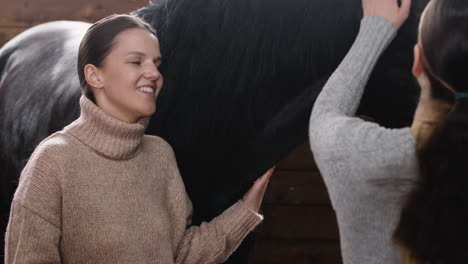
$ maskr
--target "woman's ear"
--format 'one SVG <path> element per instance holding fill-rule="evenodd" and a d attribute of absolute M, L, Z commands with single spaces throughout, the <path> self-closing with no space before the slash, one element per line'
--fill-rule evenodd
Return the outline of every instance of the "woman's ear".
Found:
<path fill-rule="evenodd" d="M 414 58 L 412 70 L 413 75 L 417 78 L 423 74 L 424 72 L 422 62 L 421 54 L 421 50 L 419 44 L 416 44 L 414 47 Z"/>
<path fill-rule="evenodd" d="M 104 87 L 102 80 L 101 73 L 99 69 L 95 66 L 91 64 L 87 64 L 84 68 L 84 74 L 86 82 L 92 87 L 94 88 L 98 88 L 99 89 Z"/>

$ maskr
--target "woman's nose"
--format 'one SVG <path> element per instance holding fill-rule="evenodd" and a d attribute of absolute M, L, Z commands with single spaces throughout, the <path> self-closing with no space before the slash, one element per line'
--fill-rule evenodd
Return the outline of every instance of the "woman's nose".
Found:
<path fill-rule="evenodd" d="M 148 67 L 145 72 L 145 77 L 150 80 L 156 80 L 160 78 L 161 76 L 161 74 L 155 65 L 151 66 L 153 67 Z"/>

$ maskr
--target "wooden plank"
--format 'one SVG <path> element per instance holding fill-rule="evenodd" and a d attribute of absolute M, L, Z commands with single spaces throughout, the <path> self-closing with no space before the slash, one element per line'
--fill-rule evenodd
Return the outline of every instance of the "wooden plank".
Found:
<path fill-rule="evenodd" d="M 27 29 L 26 27 L 0 27 L 0 47 L 1 47 L 9 40 L 20 33 Z"/>
<path fill-rule="evenodd" d="M 257 239 L 255 247 L 255 255 L 253 263 L 270 264 L 283 264 L 287 263 L 302 264 L 337 264 L 342 263 L 342 257 L 341 259 L 339 240 L 325 241 L 303 240 L 304 241 L 292 240 L 259 240 Z"/>
<path fill-rule="evenodd" d="M 299 170 L 317 170 L 317 169 L 308 141 L 302 144 L 290 153 L 283 159 L 278 163 L 277 167 L 278 169 Z"/>
<path fill-rule="evenodd" d="M 146 6 L 150 0 L 129 0 L 125 1 L 105 0 L 24 0 L 20 1 L 3 1 L 0 11 L 0 26 L 17 26 L 30 27 L 37 24 L 55 20 L 79 20 L 83 21 L 94 22 L 110 14 L 117 13 L 128 13 L 142 7 Z"/>
<path fill-rule="evenodd" d="M 287 206 L 265 205 L 264 204 L 262 212 L 265 218 L 263 223 L 259 228 L 259 236 L 263 239 L 338 239 L 339 237 L 335 214 L 331 207 L 321 206 Z"/>
<path fill-rule="evenodd" d="M 283 171 L 279 170 L 272 175 L 264 200 L 264 204 L 300 205 L 330 205 L 328 193 L 320 173 L 316 171 Z"/>

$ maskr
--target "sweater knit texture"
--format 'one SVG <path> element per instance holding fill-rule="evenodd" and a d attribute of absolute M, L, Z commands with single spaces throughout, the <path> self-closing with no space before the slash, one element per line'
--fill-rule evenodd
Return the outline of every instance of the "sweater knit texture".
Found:
<path fill-rule="evenodd" d="M 339 227 L 342 256 L 345 264 L 394 264 L 401 263 L 399 254 L 392 242 L 392 235 L 400 216 L 400 212 L 406 195 L 414 184 L 418 174 L 415 150 L 415 139 L 408 128 L 396 129 L 388 129 L 373 123 L 354 117 L 368 79 L 380 55 L 396 34 L 396 29 L 389 21 L 380 17 L 370 16 L 363 18 L 358 36 L 348 54 L 330 78 L 317 99 L 312 112 L 309 130 L 310 142 L 316 162 L 326 184 L 336 214 Z"/>
<path fill-rule="evenodd" d="M 235 250 L 246 235 L 261 222 L 262 218 L 239 201 L 209 223 L 203 223 L 199 226 L 190 226 L 192 207 L 177 167 L 173 151 L 167 143 L 159 137 L 143 135 L 150 118 L 143 118 L 133 125 L 114 119 L 105 113 L 83 95 L 80 100 L 81 114 L 79 118 L 61 131 L 53 134 L 39 144 L 22 172 L 12 205 L 10 218 L 6 236 L 5 263 L 221 263 Z"/>

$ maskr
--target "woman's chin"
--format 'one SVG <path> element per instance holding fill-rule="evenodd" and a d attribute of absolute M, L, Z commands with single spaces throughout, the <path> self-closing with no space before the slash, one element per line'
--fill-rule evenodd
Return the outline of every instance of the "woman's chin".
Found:
<path fill-rule="evenodd" d="M 152 106 L 154 107 L 149 107 L 141 110 L 140 113 L 141 113 L 141 117 L 149 117 L 153 115 L 154 113 L 155 115 L 156 110 L 156 106 Z"/>

